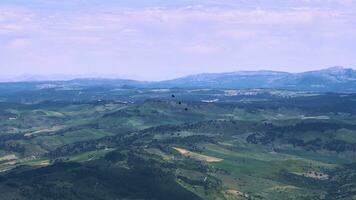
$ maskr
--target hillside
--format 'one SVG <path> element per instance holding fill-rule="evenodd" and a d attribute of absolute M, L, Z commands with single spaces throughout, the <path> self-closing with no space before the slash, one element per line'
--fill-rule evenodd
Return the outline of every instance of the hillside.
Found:
<path fill-rule="evenodd" d="M 228 90 L 224 89 L 183 89 L 141 88 L 111 89 L 99 87 L 76 90 L 39 89 L 24 91 L 8 91 L 0 94 L 0 200 L 63 200 L 98 199 L 102 200 L 121 199 L 200 199 L 215 200 L 254 199 L 338 199 L 343 200 L 355 198 L 356 152 L 355 94 L 324 93 L 263 89 Z"/>

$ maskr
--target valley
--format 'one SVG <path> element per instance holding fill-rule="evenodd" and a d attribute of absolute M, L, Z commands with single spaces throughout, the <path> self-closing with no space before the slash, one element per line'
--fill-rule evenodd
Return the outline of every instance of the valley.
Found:
<path fill-rule="evenodd" d="M 271 89 L 259 89 L 227 91 L 223 89 L 189 89 L 101 88 L 92 87 L 89 89 L 73 90 L 40 89 L 23 92 L 20 100 L 16 90 L 3 95 L 0 104 L 0 190 L 3 199 L 166 199 L 277 199 L 352 199 L 356 197 L 356 125 L 354 120 L 356 115 L 355 94 L 304 92 Z"/>

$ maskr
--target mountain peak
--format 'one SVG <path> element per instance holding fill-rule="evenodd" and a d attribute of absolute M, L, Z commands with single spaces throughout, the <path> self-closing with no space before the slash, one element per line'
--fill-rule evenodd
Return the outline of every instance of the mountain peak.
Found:
<path fill-rule="evenodd" d="M 342 72 L 350 68 L 346 68 L 342 66 L 336 66 L 328 68 L 327 68 L 324 70 L 321 71 L 336 72 Z"/>

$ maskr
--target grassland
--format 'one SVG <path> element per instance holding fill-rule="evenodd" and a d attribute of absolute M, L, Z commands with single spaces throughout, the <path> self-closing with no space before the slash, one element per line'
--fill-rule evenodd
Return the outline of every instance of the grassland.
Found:
<path fill-rule="evenodd" d="M 258 90 L 230 91 L 214 89 L 183 89 L 91 88 L 90 90 L 76 91 L 33 91 L 24 93 L 22 99 L 18 99 L 17 92 L 1 94 L 0 111 L 0 192 L 4 200 L 51 199 L 166 199 L 172 197 L 179 199 L 341 199 L 355 199 L 356 184 L 356 110 L 354 105 L 355 94 L 328 94 L 270 90 Z M 218 101 L 207 101 L 207 99 L 218 99 Z M 37 96 L 41 92 L 48 95 Z"/>

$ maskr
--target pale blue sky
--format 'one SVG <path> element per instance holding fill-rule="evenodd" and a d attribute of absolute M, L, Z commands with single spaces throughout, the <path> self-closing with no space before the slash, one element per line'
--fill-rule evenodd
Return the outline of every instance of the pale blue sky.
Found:
<path fill-rule="evenodd" d="M 36 74 L 43 75 L 50 74 L 107 75 L 145 80 L 163 80 L 193 73 L 267 69 L 297 72 L 335 66 L 356 67 L 356 0 L 193 0 L 82 0 L 0 0 L 0 76 L 15 76 L 23 74 Z"/>

